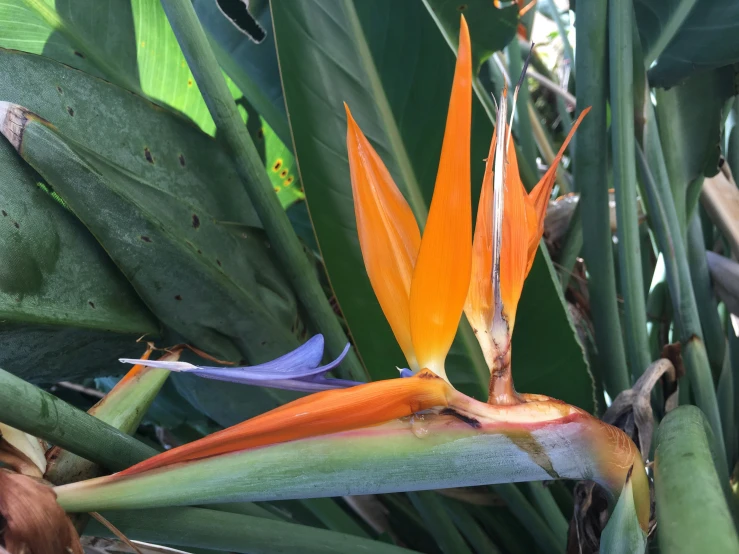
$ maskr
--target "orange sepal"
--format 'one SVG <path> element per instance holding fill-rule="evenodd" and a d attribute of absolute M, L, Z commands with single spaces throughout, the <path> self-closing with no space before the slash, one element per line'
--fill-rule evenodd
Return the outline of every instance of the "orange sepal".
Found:
<path fill-rule="evenodd" d="M 412 276 L 421 241 L 418 225 L 408 204 L 398 189 L 386 167 L 353 118 L 345 103 L 347 118 L 347 146 L 358 234 L 365 266 L 375 294 L 411 369 L 418 369 L 411 339 L 409 305 Z"/>
<path fill-rule="evenodd" d="M 377 425 L 435 407 L 446 407 L 457 392 L 448 383 L 427 370 L 423 370 L 414 376 L 374 382 L 350 388 L 319 392 L 295 401 L 189 444 L 167 451 L 122 471 L 117 475 L 129 475 L 177 463 L 229 453 L 257 447 Z"/>
<path fill-rule="evenodd" d="M 492 268 L 493 261 L 492 238 L 493 169 L 497 134 L 494 133 L 487 159 L 476 218 L 472 255 L 471 274 L 469 289 L 464 309 L 465 314 L 476 336 L 485 357 L 488 367 L 492 367 L 495 351 L 492 337 L 489 331 L 492 323 L 493 297 Z"/>
<path fill-rule="evenodd" d="M 507 162 L 500 266 L 500 289 L 504 315 L 508 324 L 508 330 L 512 335 L 517 307 L 529 268 L 530 250 L 531 237 L 535 234 L 537 226 L 535 207 L 532 200 L 527 194 L 519 174 L 515 148 L 511 137 L 507 150 Z"/>
<path fill-rule="evenodd" d="M 445 378 L 444 361 L 456 333 L 469 287 L 472 248 L 470 170 L 470 149 L 472 65 L 469 31 L 462 16 L 457 61 L 439 167 L 431 206 L 412 280 L 410 302 L 411 333 L 415 352 L 420 368 L 427 368 Z"/>

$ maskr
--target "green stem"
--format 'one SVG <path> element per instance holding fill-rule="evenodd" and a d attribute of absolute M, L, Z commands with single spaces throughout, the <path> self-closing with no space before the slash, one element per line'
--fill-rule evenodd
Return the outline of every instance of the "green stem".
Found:
<path fill-rule="evenodd" d="M 563 242 L 558 261 L 562 290 L 566 291 L 570 280 L 575 263 L 583 248 L 583 224 L 581 214 L 581 205 L 582 199 L 577 204 L 574 210 Z"/>
<path fill-rule="evenodd" d="M 543 482 L 535 482 L 526 483 L 525 486 L 529 492 L 533 502 L 553 533 L 556 535 L 559 544 L 566 546 L 568 537 L 569 527 L 568 521 L 560 510 L 548 486 Z"/>
<path fill-rule="evenodd" d="M 432 491 L 408 492 L 409 499 L 424 521 L 429 532 L 435 539 L 442 552 L 446 554 L 472 554 L 463 537 L 451 519 L 446 515 L 443 500 L 438 494 Z"/>
<path fill-rule="evenodd" d="M 548 554 L 563 554 L 565 551 L 565 544 L 561 541 L 558 538 L 516 485 L 508 483 L 493 486 L 494 491 L 505 500 L 510 510 L 523 525 L 531 531 L 531 535 L 542 550 Z"/>
<path fill-rule="evenodd" d="M 710 366 L 702 338 L 702 331 L 698 314 L 698 309 L 693 289 L 686 251 L 676 211 L 668 183 L 662 180 L 654 180 L 643 152 L 638 146 L 634 145 L 653 230 L 664 260 L 666 279 L 673 305 L 675 329 L 683 348 L 684 359 L 696 403 L 705 414 L 712 427 L 725 460 L 726 455 L 723 439 L 721 420 Z"/>
<path fill-rule="evenodd" d="M 618 248 L 625 321 L 626 349 L 630 369 L 635 378 L 641 376 L 651 362 L 646 330 L 646 312 L 637 208 L 636 173 L 634 153 L 634 118 L 632 30 L 634 23 L 631 2 L 609 2 L 609 30 L 610 102 L 612 113 L 611 132 L 612 136 L 614 184 L 616 201 Z"/>
<path fill-rule="evenodd" d="M 179 0 L 161 0 L 165 12 L 208 107 L 221 137 L 234 159 L 236 167 L 287 277 L 318 331 L 324 334 L 329 355 L 335 357 L 340 354 L 347 342 L 347 338 L 323 291 L 317 276 L 273 189 L 257 150 L 243 124 L 206 35 L 199 22 L 191 2 L 183 2 Z M 354 350 L 349 355 L 342 365 L 344 376 L 363 381 L 368 377 Z"/>
<path fill-rule="evenodd" d="M 721 482 L 711 457 L 709 439 L 705 430 L 703 414 L 696 408 L 682 405 L 667 415 L 658 429 L 657 440 L 655 478 L 656 511 L 660 550 L 665 554 L 685 554 L 697 552 L 739 552 L 739 540 Z"/>
<path fill-rule="evenodd" d="M 412 551 L 386 543 L 312 527 L 236 514 L 197 508 L 162 508 L 154 510 L 145 510 L 106 512 L 101 514 L 129 538 L 158 544 L 165 543 L 186 548 L 201 547 L 233 552 L 271 554 L 290 552 L 299 552 L 303 554 L 344 554 L 348 552 L 365 552 L 369 554 L 408 554 Z M 99 524 L 95 523 L 88 527 L 88 534 L 110 536 L 110 532 Z"/>
<path fill-rule="evenodd" d="M 121 470 L 156 454 L 156 451 L 123 432 L 83 412 L 52 395 L 0 369 L 0 421 L 72 452 L 111 470 Z"/>
<path fill-rule="evenodd" d="M 718 306 L 712 290 L 711 279 L 706 258 L 706 250 L 700 216 L 696 210 L 691 218 L 688 227 L 688 263 L 702 329 L 707 352 L 715 381 L 716 383 L 722 370 L 726 354 L 726 338 L 718 312 Z"/>
<path fill-rule="evenodd" d="M 578 129 L 578 143 L 575 151 L 574 180 L 581 193 L 583 240 L 583 254 L 589 274 L 588 286 L 595 337 L 605 388 L 612 398 L 631 386 L 627 368 L 618 310 L 615 274 L 613 260 L 607 180 L 606 97 L 608 76 L 605 71 L 607 60 L 607 0 L 588 0 L 577 5 L 577 17 L 581 29 L 577 36 L 578 54 L 578 72 L 581 76 L 578 83 L 578 112 L 591 105 L 591 111 Z"/>

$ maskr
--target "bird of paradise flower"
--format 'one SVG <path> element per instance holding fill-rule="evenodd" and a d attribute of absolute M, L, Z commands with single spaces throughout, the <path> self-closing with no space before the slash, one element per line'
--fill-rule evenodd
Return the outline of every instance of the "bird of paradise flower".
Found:
<path fill-rule="evenodd" d="M 65 493 L 139 475 L 168 466 L 266 446 L 375 426 L 423 412 L 456 417 L 479 431 L 515 435 L 545 426 L 577 424 L 577 433 L 584 433 L 601 482 L 617 492 L 632 478 L 640 527 L 645 530 L 649 515 L 649 493 L 642 458 L 631 440 L 622 432 L 601 422 L 582 410 L 549 397 L 515 392 L 511 371 L 511 338 L 521 292 L 543 233 L 543 221 L 559 161 L 571 137 L 588 110 L 583 111 L 549 169 L 535 187 L 527 194 L 520 178 L 509 126 L 506 121 L 507 97 L 505 90 L 498 107 L 497 124 L 486 165 L 473 242 L 470 179 L 470 139 L 472 92 L 472 64 L 470 40 L 466 22 L 462 16 L 456 67 L 436 183 L 423 238 L 410 208 L 384 164 L 345 105 L 347 116 L 347 146 L 358 233 L 363 257 L 374 292 L 408 362 L 411 377 L 361 384 L 323 377 L 338 361 L 319 368 L 323 343 L 318 336 L 299 349 L 266 365 L 249 368 L 211 368 L 176 362 L 142 362 L 149 366 L 193 372 L 204 377 L 317 392 L 194 442 L 157 455 L 108 478 L 56 488 L 61 502 Z M 491 373 L 488 402 L 479 402 L 457 391 L 448 381 L 444 363 L 463 311 L 473 327 Z"/>

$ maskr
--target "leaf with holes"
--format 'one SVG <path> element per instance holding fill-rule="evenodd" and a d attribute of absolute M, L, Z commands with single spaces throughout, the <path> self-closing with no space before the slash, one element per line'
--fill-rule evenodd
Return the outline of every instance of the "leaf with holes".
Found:
<path fill-rule="evenodd" d="M 79 222 L 41 187 L 43 179 L 22 161 L 7 141 L 3 140 L 0 146 L 0 175 L 3 185 L 0 189 L 0 258 L 5 261 L 0 269 L 0 338 L 4 346 L 0 352 L 0 366 L 26 379 L 41 382 L 79 378 L 102 372 L 117 372 L 119 352 L 140 353 L 141 347 L 134 341 L 144 333 L 158 333 L 158 324 L 102 249 Z"/>
<path fill-rule="evenodd" d="M 272 359 L 296 347 L 299 323 L 295 298 L 271 260 L 268 245 L 260 233 L 236 236 L 225 223 L 235 222 L 254 227 L 259 225 L 231 162 L 215 141 L 181 118 L 115 86 L 42 57 L 7 51 L 0 51 L 0 72 L 25 77 L 0 82 L 0 98 L 23 106 L 53 124 L 37 124 L 47 131 L 34 148 L 24 142 L 21 153 L 92 233 L 145 302 L 161 321 L 193 344 L 222 358 L 257 363 Z"/>

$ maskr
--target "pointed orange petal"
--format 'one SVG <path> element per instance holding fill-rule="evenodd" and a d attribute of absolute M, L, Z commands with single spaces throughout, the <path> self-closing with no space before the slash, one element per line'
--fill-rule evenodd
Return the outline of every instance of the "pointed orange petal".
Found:
<path fill-rule="evenodd" d="M 418 225 L 408 204 L 398 189 L 386 167 L 353 118 L 346 105 L 347 117 L 347 146 L 358 234 L 362 253 L 367 272 L 375 294 L 411 369 L 418 369 L 411 339 L 409 308 L 409 300 L 413 270 L 421 241 Z"/>
<path fill-rule="evenodd" d="M 515 149 L 512 139 L 507 149 L 506 187 L 505 191 L 500 268 L 500 280 L 501 298 L 503 305 L 503 313 L 508 323 L 508 332 L 512 334 L 517 306 L 520 298 L 527 272 L 529 255 L 530 238 L 535 229 L 536 221 L 536 213 L 533 203 L 527 195 L 519 174 Z"/>
<path fill-rule="evenodd" d="M 209 457 L 252 448 L 376 425 L 431 408 L 448 406 L 450 398 L 458 394 L 447 382 L 428 371 L 423 371 L 412 377 L 379 381 L 346 389 L 332 390 L 318 393 L 302 398 L 271 411 L 183 446 L 165 452 L 122 471 L 117 475 L 129 475 L 181 462 Z"/>
<path fill-rule="evenodd" d="M 532 240 L 534 244 L 533 255 L 535 255 L 536 249 L 543 233 L 544 227 L 544 220 L 554 182 L 556 178 L 556 170 L 565 151 L 580 124 L 591 108 L 587 107 L 582 112 L 574 124 L 556 156 L 545 174 L 529 195 L 533 205 L 535 206 L 537 222 L 536 231 L 536 236 Z M 530 261 L 533 262 L 533 256 Z"/>
<path fill-rule="evenodd" d="M 494 132 L 486 164 L 476 219 L 472 256 L 471 275 L 468 294 L 464 309 L 465 314 L 478 340 L 489 368 L 494 364 L 495 348 L 490 331 L 493 315 L 493 295 L 492 272 L 493 256 L 492 241 L 493 168 L 497 136 Z"/>
<path fill-rule="evenodd" d="M 445 377 L 444 360 L 456 333 L 468 291 L 471 266 L 471 237 L 470 144 L 472 73 L 470 40 L 466 23 L 462 16 L 457 61 L 439 167 L 430 211 L 412 281 L 410 305 L 411 329 L 414 349 L 421 368 L 428 368 L 437 374 Z"/>

